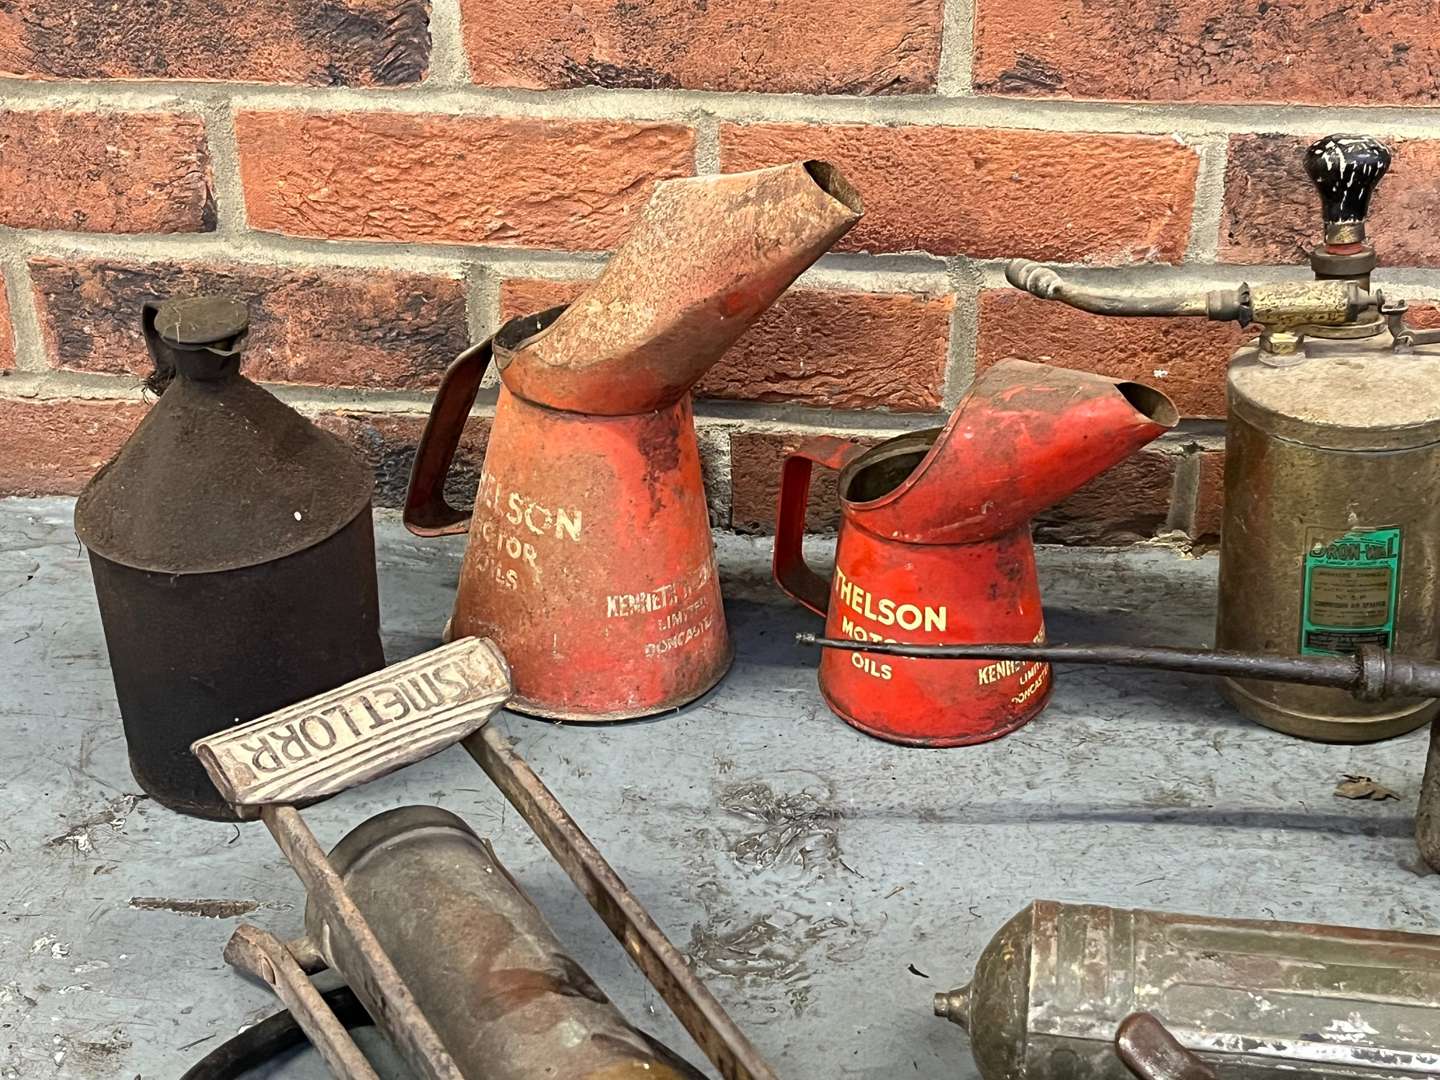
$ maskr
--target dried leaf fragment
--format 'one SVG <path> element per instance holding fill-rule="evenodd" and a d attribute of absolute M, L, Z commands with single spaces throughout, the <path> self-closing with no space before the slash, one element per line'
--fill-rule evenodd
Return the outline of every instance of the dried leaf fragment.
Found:
<path fill-rule="evenodd" d="M 1378 801 L 1397 800 L 1401 797 L 1394 791 L 1378 783 L 1368 776 L 1345 774 L 1343 780 L 1335 789 L 1334 794 L 1339 797 L 1348 799 Z"/>

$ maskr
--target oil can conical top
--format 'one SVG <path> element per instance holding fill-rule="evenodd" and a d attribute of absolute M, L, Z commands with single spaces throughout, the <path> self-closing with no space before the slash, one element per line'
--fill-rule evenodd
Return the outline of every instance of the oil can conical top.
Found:
<path fill-rule="evenodd" d="M 136 569 L 172 573 L 204 573 L 252 566 L 304 550 L 335 534 L 369 504 L 372 482 L 368 470 L 352 449 L 238 373 L 248 325 L 246 304 L 225 297 L 195 297 L 144 306 L 143 332 L 157 370 L 149 385 L 164 388 L 161 396 L 118 455 L 97 473 L 76 502 L 76 532 L 86 547 L 114 563 Z"/>

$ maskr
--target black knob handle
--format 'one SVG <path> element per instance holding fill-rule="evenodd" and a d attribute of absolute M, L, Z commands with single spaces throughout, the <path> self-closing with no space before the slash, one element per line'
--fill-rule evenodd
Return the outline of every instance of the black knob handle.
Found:
<path fill-rule="evenodd" d="M 1374 189 L 1391 165 L 1391 152 L 1379 141 L 1368 136 L 1331 135 L 1309 146 L 1305 161 L 1306 171 L 1320 193 L 1328 240 L 1331 225 L 1363 223 Z"/>

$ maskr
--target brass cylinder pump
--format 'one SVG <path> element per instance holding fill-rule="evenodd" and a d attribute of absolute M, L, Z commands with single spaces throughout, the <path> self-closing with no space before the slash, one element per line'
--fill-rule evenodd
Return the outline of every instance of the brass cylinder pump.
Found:
<path fill-rule="evenodd" d="M 1217 649 L 1337 656 L 1368 646 L 1433 657 L 1440 648 L 1436 587 L 1440 558 L 1440 346 L 1440 331 L 1418 330 L 1406 323 L 1407 305 L 1370 286 L 1377 258 L 1364 227 L 1372 192 L 1391 164 L 1388 150 L 1372 138 L 1336 135 L 1317 142 L 1307 150 L 1305 166 L 1321 197 L 1325 234 L 1310 256 L 1315 281 L 1247 284 L 1198 296 L 1155 296 L 1073 286 L 1048 267 L 1017 259 L 1007 267 L 1007 280 L 1020 289 L 1097 313 L 1124 316 L 1201 316 L 1259 326 L 1259 341 L 1236 352 L 1229 367 L 1224 510 L 1221 538 Z M 1238 679 L 1223 680 L 1224 695 L 1249 719 L 1296 736 L 1336 742 L 1369 742 L 1418 728 L 1440 709 L 1437 699 L 1362 701 L 1340 689 Z"/>

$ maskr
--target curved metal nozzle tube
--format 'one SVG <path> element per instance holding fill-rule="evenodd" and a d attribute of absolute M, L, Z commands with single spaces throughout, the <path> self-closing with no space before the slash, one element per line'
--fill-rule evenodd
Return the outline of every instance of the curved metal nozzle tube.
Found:
<path fill-rule="evenodd" d="M 1059 300 L 1078 309 L 1097 314 L 1115 316 L 1194 316 L 1225 319 L 1236 318 L 1246 286 L 1204 295 L 1146 295 L 1129 291 L 1086 288 L 1067 281 L 1053 268 L 1030 260 L 1014 259 L 1007 263 L 1004 276 L 1011 285 L 1042 299 Z"/>
<path fill-rule="evenodd" d="M 1005 660 L 1095 664 L 1165 670 L 1226 677 L 1298 683 L 1347 689 L 1363 700 L 1411 697 L 1440 697 L 1440 661 L 1391 654 L 1375 646 L 1364 646 L 1353 656 L 1285 656 L 1222 650 L 1189 649 L 1166 646 L 989 644 L 916 645 L 896 642 L 865 642 L 844 638 L 825 638 L 809 633 L 796 634 L 798 643 L 878 655 L 931 659 Z"/>
<path fill-rule="evenodd" d="M 1010 285 L 1043 299 L 1058 300 L 1084 311 L 1107 316 L 1144 317 L 1183 316 L 1205 317 L 1217 321 L 1234 321 L 1243 326 L 1257 324 L 1270 333 L 1313 327 L 1343 326 L 1356 322 L 1362 314 L 1377 307 L 1377 297 L 1352 280 L 1327 280 L 1246 284 L 1201 294 L 1151 295 L 1126 288 L 1102 289 L 1083 287 L 1067 281 L 1053 268 L 1028 260 L 1011 260 L 1006 267 L 1006 278 Z"/>

